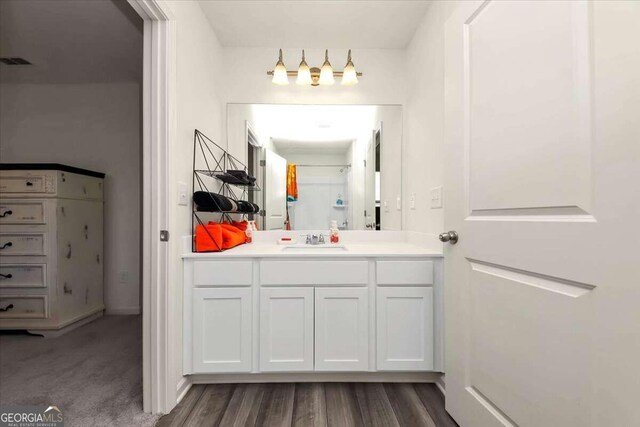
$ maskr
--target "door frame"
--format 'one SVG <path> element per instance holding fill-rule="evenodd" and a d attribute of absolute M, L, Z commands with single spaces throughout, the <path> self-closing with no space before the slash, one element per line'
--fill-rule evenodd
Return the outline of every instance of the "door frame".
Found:
<path fill-rule="evenodd" d="M 160 241 L 160 230 L 168 230 L 169 220 L 168 187 L 169 157 L 168 152 L 170 145 L 175 139 L 175 22 L 168 6 L 159 0 L 127 0 L 144 21 L 143 83 L 142 94 L 142 171 L 143 193 L 142 226 L 143 231 L 142 246 L 143 383 L 143 408 L 144 412 L 159 413 L 166 412 L 175 406 L 175 385 L 170 382 L 170 346 L 168 306 L 168 273 L 169 243 Z"/>

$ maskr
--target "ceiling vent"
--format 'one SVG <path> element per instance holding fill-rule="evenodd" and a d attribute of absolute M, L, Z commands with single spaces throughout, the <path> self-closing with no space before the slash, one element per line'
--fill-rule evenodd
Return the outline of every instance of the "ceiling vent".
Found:
<path fill-rule="evenodd" d="M 6 57 L 2 57 L 1 56 L 0 61 L 1 62 L 7 65 L 32 65 L 31 63 L 23 58 L 15 57 L 10 57 L 12 58 Z"/>

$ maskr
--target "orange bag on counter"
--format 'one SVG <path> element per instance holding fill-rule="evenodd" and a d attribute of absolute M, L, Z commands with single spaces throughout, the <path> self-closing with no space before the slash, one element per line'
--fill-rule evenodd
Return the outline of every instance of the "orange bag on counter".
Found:
<path fill-rule="evenodd" d="M 205 252 L 220 251 L 224 249 L 223 244 L 223 238 L 222 227 L 220 224 L 210 223 L 206 226 L 200 224 L 196 226 L 195 235 L 195 242 L 196 252 Z"/>
<path fill-rule="evenodd" d="M 232 225 L 236 227 L 242 231 L 246 231 L 248 227 L 248 221 L 244 221 L 240 222 L 236 221 L 232 221 L 231 224 Z"/>

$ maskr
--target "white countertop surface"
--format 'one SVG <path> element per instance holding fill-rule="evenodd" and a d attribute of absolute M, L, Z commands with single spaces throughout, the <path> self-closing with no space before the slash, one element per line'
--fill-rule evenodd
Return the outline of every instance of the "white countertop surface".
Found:
<path fill-rule="evenodd" d="M 339 244 L 347 249 L 332 248 L 330 242 L 320 247 L 285 249 L 287 245 L 277 245 L 277 234 L 268 232 L 264 232 L 263 236 L 252 243 L 243 245 L 221 252 L 194 253 L 189 251 L 183 254 L 184 259 L 202 259 L 235 258 L 241 257 L 250 258 L 343 258 L 370 257 L 442 257 L 442 246 L 434 236 L 420 233 L 396 232 L 390 232 L 386 236 L 378 232 L 367 232 L 346 236 Z M 189 237 L 186 237 L 185 241 L 189 243 Z M 306 246 L 299 243 L 294 246 Z M 384 237 L 390 238 L 387 242 Z"/>

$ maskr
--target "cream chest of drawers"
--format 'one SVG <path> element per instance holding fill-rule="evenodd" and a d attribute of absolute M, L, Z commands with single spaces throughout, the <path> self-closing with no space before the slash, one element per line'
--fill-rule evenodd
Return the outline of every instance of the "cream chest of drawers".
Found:
<path fill-rule="evenodd" d="M 43 333 L 58 331 L 101 314 L 104 309 L 103 298 L 103 188 L 104 174 L 56 164 L 1 164 L 0 169 L 0 329 L 23 329 Z"/>

